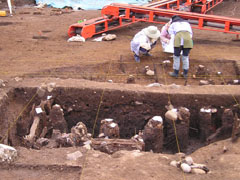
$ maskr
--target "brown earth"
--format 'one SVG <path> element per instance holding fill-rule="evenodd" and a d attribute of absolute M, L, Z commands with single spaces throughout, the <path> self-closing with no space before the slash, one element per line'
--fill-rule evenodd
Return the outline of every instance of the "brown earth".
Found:
<path fill-rule="evenodd" d="M 143 23 L 136 24 L 110 32 L 117 35 L 117 40 L 108 42 L 92 42 L 90 38 L 84 43 L 67 43 L 67 32 L 69 25 L 83 19 L 90 19 L 100 16 L 100 11 L 83 11 L 73 12 L 65 10 L 60 14 L 50 8 L 38 9 L 31 7 L 17 7 L 13 17 L 0 17 L 0 25 L 1 29 L 0 38 L 0 78 L 6 82 L 7 88 L 16 86 L 15 77 L 23 77 L 26 86 L 36 83 L 40 84 L 50 77 L 56 78 L 71 79 L 71 84 L 78 83 L 77 79 L 86 79 L 100 81 L 112 80 L 118 83 L 125 83 L 129 74 L 135 75 L 137 84 L 144 85 L 158 81 L 161 85 L 174 83 L 184 85 L 183 79 L 173 79 L 164 75 L 171 70 L 170 66 L 163 69 L 159 68 L 163 60 L 171 59 L 168 54 L 164 54 L 159 44 L 152 52 L 153 57 L 143 58 L 140 64 L 135 64 L 129 45 L 132 38 L 138 31 L 151 24 Z M 176 168 L 169 166 L 170 160 L 177 160 L 176 155 L 156 154 L 148 152 L 136 153 L 123 151 L 110 155 L 91 150 L 87 151 L 81 147 L 73 148 L 49 149 L 35 150 L 18 147 L 19 157 L 13 165 L 1 165 L 0 175 L 1 179 L 79 179 L 89 180 L 96 179 L 133 180 L 152 179 L 193 179 L 200 180 L 204 179 L 233 180 L 240 179 L 239 169 L 240 153 L 240 141 L 234 144 L 229 140 L 223 140 L 202 148 L 191 154 L 195 162 L 206 164 L 212 173 L 204 175 L 183 174 Z M 203 64 L 212 71 L 211 78 L 218 84 L 224 83 L 228 80 L 238 78 L 235 70 L 236 62 L 239 63 L 240 41 L 232 41 L 237 36 L 218 32 L 202 31 L 194 29 L 194 46 L 190 56 L 190 74 L 194 74 L 197 64 Z M 240 2 L 234 1 L 225 1 L 220 5 L 215 7 L 211 13 L 218 15 L 240 18 Z M 143 69 L 146 64 L 153 69 L 156 64 L 158 68 L 158 79 L 144 76 Z M 77 161 L 70 161 L 66 159 L 66 154 L 77 151 L 79 149 L 84 156 Z M 198 92 L 197 85 L 200 79 L 189 78 L 188 84 L 195 87 L 187 89 L 192 93 Z M 141 87 L 123 85 L 123 88 L 137 89 L 141 92 Z M 223 72 L 224 78 L 220 79 L 214 75 L 219 71 Z M 224 86 L 216 86 L 216 93 L 220 89 L 225 90 Z M 229 94 L 236 92 L 236 88 L 232 91 L 228 88 Z M 227 152 L 223 153 L 223 146 L 228 148 Z M 110 86 L 102 83 L 101 88 Z M 6 8 L 6 4 L 2 3 L 0 7 Z M 119 70 L 123 65 L 125 72 Z M 86 81 L 86 85 L 94 83 Z M 213 88 L 209 93 L 214 94 Z M 160 29 L 162 25 L 157 25 Z M 96 83 L 96 87 L 100 85 Z"/>

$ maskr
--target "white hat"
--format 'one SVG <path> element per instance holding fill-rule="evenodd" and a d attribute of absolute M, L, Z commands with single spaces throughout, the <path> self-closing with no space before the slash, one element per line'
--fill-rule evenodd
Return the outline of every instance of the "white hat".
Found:
<path fill-rule="evenodd" d="M 143 31 L 149 38 L 156 39 L 160 37 L 160 32 L 156 26 L 150 26 L 148 27 L 143 29 Z"/>

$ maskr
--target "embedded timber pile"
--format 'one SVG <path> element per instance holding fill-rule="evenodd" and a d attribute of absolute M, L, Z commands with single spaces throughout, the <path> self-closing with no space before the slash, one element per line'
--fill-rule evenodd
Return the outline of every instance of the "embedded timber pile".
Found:
<path fill-rule="evenodd" d="M 233 107 L 234 115 L 234 120 L 232 130 L 232 142 L 236 142 L 238 138 L 239 136 L 240 138 L 240 105 L 238 104 L 237 104 Z"/>
<path fill-rule="evenodd" d="M 163 146 L 163 120 L 161 116 L 154 116 L 153 118 L 149 120 L 147 124 L 146 124 L 144 128 L 142 137 L 145 144 L 145 150 L 148 151 L 152 150 L 153 152 L 158 153 L 162 152 Z"/>
<path fill-rule="evenodd" d="M 133 138 L 131 139 L 119 139 L 120 137 L 119 127 L 118 124 L 113 121 L 113 119 L 112 119 L 109 118 L 101 120 L 101 122 L 99 138 L 96 138 L 92 139 L 92 144 L 93 149 L 101 151 L 106 153 L 111 154 L 117 151 L 122 150 L 144 150 L 144 145 L 143 141 L 139 141 Z"/>
<path fill-rule="evenodd" d="M 164 133 L 164 141 L 165 147 L 167 147 L 173 151 L 174 152 L 180 151 L 178 150 L 184 151 L 187 149 L 189 142 L 189 127 L 190 117 L 190 113 L 188 109 L 184 107 L 181 107 L 176 109 L 171 106 L 170 106 L 166 108 L 169 109 L 166 113 L 165 116 L 165 120 L 164 127 L 166 127 L 166 131 Z M 179 148 L 178 146 L 179 144 Z"/>

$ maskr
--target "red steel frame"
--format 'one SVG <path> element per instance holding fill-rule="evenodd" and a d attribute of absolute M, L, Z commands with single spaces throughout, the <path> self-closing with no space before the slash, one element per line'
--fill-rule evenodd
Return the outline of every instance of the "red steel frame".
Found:
<path fill-rule="evenodd" d="M 113 4 L 106 6 L 102 9 L 102 17 L 94 19 L 81 23 L 77 23 L 70 26 L 68 31 L 68 35 L 70 36 L 76 35 L 76 31 L 79 30 L 79 34 L 85 38 L 91 38 L 93 35 L 100 34 L 107 31 L 116 29 L 125 26 L 138 22 L 150 22 L 154 23 L 165 24 L 165 22 L 161 20 L 156 19 L 156 17 L 165 18 L 169 19 L 174 15 L 178 15 L 190 21 L 194 21 L 196 25 L 191 26 L 197 29 L 213 31 L 229 33 L 234 34 L 240 34 L 240 32 L 231 30 L 233 26 L 240 28 L 240 19 L 232 18 L 225 17 L 221 16 L 208 15 L 195 13 L 162 9 L 154 8 L 146 6 L 137 6 L 125 4 L 113 3 Z M 207 23 L 215 23 L 222 26 L 217 28 L 211 28 L 207 26 Z M 131 14 L 143 15 L 142 17 L 138 17 Z M 96 29 L 100 27 L 99 31 Z"/>
<path fill-rule="evenodd" d="M 176 10 L 179 9 L 181 3 L 182 5 L 183 1 L 184 0 L 162 0 L 160 1 L 159 1 L 151 3 L 150 3 L 142 6 L 145 7 L 160 8 L 168 9 L 172 9 Z"/>
<path fill-rule="evenodd" d="M 193 0 L 195 1 L 189 0 L 163 0 L 159 1 L 147 4 L 142 7 L 162 8 L 167 9 L 178 10 L 180 9 L 180 5 L 187 7 L 189 7 L 189 11 L 190 11 L 194 10 L 190 7 L 198 7 L 200 8 L 200 12 L 198 12 L 204 14 L 207 12 L 217 5 L 223 2 L 223 0 Z"/>
<path fill-rule="evenodd" d="M 200 7 L 201 11 L 200 9 L 200 13 L 204 14 L 208 11 L 210 10 L 217 5 L 223 2 L 223 0 L 209 0 L 211 1 L 205 0 L 196 0 L 195 2 L 191 4 L 191 6 L 196 7 Z M 191 0 L 187 0 L 189 1 Z"/>

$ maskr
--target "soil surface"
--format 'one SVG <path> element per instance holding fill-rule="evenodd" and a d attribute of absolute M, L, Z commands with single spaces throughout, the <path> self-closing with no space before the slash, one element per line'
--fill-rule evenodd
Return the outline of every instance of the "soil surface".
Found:
<path fill-rule="evenodd" d="M 84 83 L 92 85 L 96 81 L 111 81 L 125 84 L 130 74 L 135 76 L 137 86 L 131 85 L 131 89 L 141 91 L 141 86 L 156 82 L 167 85 L 174 83 L 181 86 L 185 84 L 183 78 L 175 79 L 168 77 L 167 73 L 171 70 L 171 66 L 161 66 L 164 60 L 172 60 L 171 55 L 163 53 L 159 42 L 152 52 L 153 57 L 145 57 L 141 59 L 141 63 L 135 63 L 130 47 L 130 42 L 134 35 L 143 28 L 152 24 L 148 23 L 140 23 L 108 32 L 117 35 L 117 39 L 113 41 L 94 42 L 89 38 L 85 43 L 73 42 L 67 42 L 68 38 L 67 33 L 69 26 L 79 20 L 95 18 L 101 15 L 101 11 L 77 11 L 65 10 L 59 11 L 52 8 L 37 9 L 28 5 L 26 1 L 16 1 L 14 15 L 0 18 L 0 26 L 1 30 L 0 37 L 0 79 L 4 80 L 7 88 L 26 80 L 26 87 L 39 82 L 39 86 L 49 78 L 71 79 L 71 86 L 80 82 L 75 79 L 85 79 L 93 81 Z M 212 179 L 225 180 L 240 180 L 239 167 L 240 155 L 240 145 L 239 141 L 233 144 L 229 139 L 211 144 L 196 151 L 191 156 L 195 162 L 206 164 L 211 172 L 205 175 L 184 174 L 178 169 L 169 165 L 171 160 L 178 160 L 177 155 L 161 154 L 156 154 L 149 152 L 130 152 L 122 151 L 109 155 L 93 150 L 88 151 L 81 147 L 71 148 L 49 149 L 35 150 L 18 147 L 19 157 L 16 162 L 11 165 L 1 164 L 0 179 L 43 179 L 48 180 L 57 178 L 61 179 L 104 180 L 108 179 L 115 180 L 141 180 L 145 179 L 149 180 L 166 179 L 176 180 L 183 179 L 208 180 Z M 238 78 L 236 68 L 240 61 L 240 41 L 234 41 L 236 35 L 194 29 L 194 47 L 190 54 L 190 75 L 188 83 L 193 89 L 182 89 L 183 92 L 191 91 L 191 93 L 198 92 L 199 79 L 191 78 L 199 64 L 205 65 L 211 72 L 210 77 L 217 84 L 224 84 L 228 81 Z M 231 17 L 240 18 L 240 1 L 229 0 L 224 2 L 213 9 L 210 13 L 216 15 L 222 15 Z M 146 65 L 157 69 L 158 76 L 146 77 L 143 70 Z M 67 154 L 80 150 L 84 155 L 76 161 L 67 160 Z M 224 86 L 216 86 L 216 91 L 210 88 L 209 93 L 213 94 L 221 90 L 225 91 Z M 6 2 L 2 1 L 0 8 L 6 10 Z M 227 88 L 226 92 L 234 95 L 236 88 L 232 91 Z M 95 86 L 108 87 L 109 85 L 96 83 Z M 217 77 L 215 72 L 222 72 L 223 76 Z M 129 88 L 126 84 L 118 85 L 124 88 Z M 228 149 L 224 154 L 223 150 L 224 146 Z M 20 82 L 17 77 L 24 78 Z M 203 93 L 208 93 L 207 87 Z M 5 91 L 1 89 L 1 95 Z M 162 25 L 157 25 L 160 29 Z"/>

